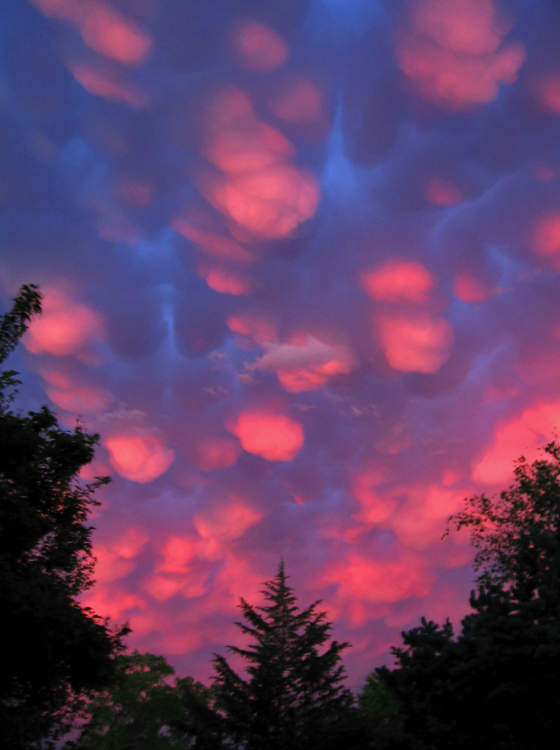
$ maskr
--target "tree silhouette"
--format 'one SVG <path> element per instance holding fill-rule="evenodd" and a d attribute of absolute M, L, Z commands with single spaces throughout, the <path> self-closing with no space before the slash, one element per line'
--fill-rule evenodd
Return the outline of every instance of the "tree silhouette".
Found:
<path fill-rule="evenodd" d="M 484 737 L 484 744 L 497 750 L 545 749 L 556 747 L 560 718 L 560 446 L 554 442 L 544 448 L 544 457 L 530 464 L 522 457 L 517 463 L 514 485 L 495 498 L 478 497 L 466 499 L 464 511 L 449 519 L 459 527 L 470 528 L 476 549 L 477 585 L 470 598 L 472 612 L 463 619 L 461 633 L 455 639 L 449 620 L 442 628 L 423 619 L 421 626 L 403 633 L 404 646 L 393 649 L 398 668 L 376 670 L 379 677 L 391 690 L 399 702 L 404 720 L 404 730 L 411 748 L 466 749 Z"/>
<path fill-rule="evenodd" d="M 87 483 L 78 478 L 79 470 L 92 460 L 98 436 L 87 434 L 79 425 L 71 433 L 60 428 L 55 417 L 46 407 L 25 416 L 10 411 L 14 390 L 19 383 L 16 372 L 9 370 L 0 374 L 0 601 L 4 628 L 2 663 L 0 674 L 0 731 L 3 747 L 13 749 L 36 747 L 46 738 L 52 740 L 68 726 L 84 692 L 106 684 L 113 672 L 113 657 L 121 647 L 121 638 L 127 630 L 111 631 L 106 622 L 76 601 L 76 597 L 92 584 L 91 528 L 85 525 L 90 508 L 97 504 L 92 494 L 107 478 Z M 0 364 L 15 347 L 33 315 L 41 311 L 41 297 L 35 285 L 21 287 L 11 311 L 0 319 Z"/>
<path fill-rule="evenodd" d="M 293 750 L 330 747 L 344 726 L 353 702 L 350 692 L 342 686 L 345 676 L 340 654 L 349 644 L 332 641 L 328 647 L 331 625 L 326 619 L 326 612 L 316 612 L 319 601 L 302 610 L 298 608 L 293 590 L 287 585 L 284 564 L 280 563 L 276 577 L 264 584 L 265 606 L 254 607 L 241 598 L 240 607 L 246 623 L 235 623 L 252 642 L 246 649 L 229 645 L 229 651 L 241 657 L 248 664 L 246 678 L 237 674 L 223 656 L 216 655 L 214 661 L 219 704 L 227 733 L 235 745 L 250 750 Z"/>

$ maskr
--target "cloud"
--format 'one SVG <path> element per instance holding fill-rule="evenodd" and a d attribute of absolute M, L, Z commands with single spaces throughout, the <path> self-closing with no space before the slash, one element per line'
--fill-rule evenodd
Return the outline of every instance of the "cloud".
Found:
<path fill-rule="evenodd" d="M 105 332 L 103 320 L 99 314 L 87 306 L 72 299 L 67 292 L 60 288 L 51 287 L 43 290 L 43 314 L 33 320 L 23 341 L 25 347 L 34 354 L 38 355 L 46 353 L 55 356 L 61 357 L 80 353 L 90 344 L 96 340 L 103 337 Z"/>
<path fill-rule="evenodd" d="M 403 261 L 393 260 L 376 269 L 364 272 L 361 277 L 361 283 L 365 291 L 373 298 L 381 301 L 422 303 L 427 301 L 435 285 L 434 279 L 428 270 L 420 263 L 413 261 Z"/>
<path fill-rule="evenodd" d="M 272 371 L 276 373 L 282 386 L 289 392 L 296 393 L 315 390 L 324 386 L 333 378 L 351 372 L 357 365 L 356 359 L 347 347 L 340 345 L 333 345 L 327 344 L 311 336 L 299 337 L 296 343 L 263 343 L 266 353 L 252 364 L 247 366 L 250 371 Z"/>
<path fill-rule="evenodd" d="M 246 18 L 238 21 L 234 26 L 231 37 L 233 57 L 239 66 L 248 70 L 262 72 L 269 72 L 283 65 L 288 58 L 289 51 L 286 43 L 281 36 L 268 26 L 254 19 Z"/>
<path fill-rule="evenodd" d="M 489 103 L 495 99 L 501 84 L 513 84 L 517 79 L 517 72 L 524 62 L 526 54 L 523 45 L 516 43 L 503 44 L 503 40 L 511 26 L 498 11 L 493 0 L 424 0 L 413 3 L 409 27 L 397 41 L 396 54 L 398 64 L 420 95 L 445 108 L 456 110 Z"/>
<path fill-rule="evenodd" d="M 383 313 L 377 319 L 376 323 L 382 348 L 389 364 L 393 369 L 402 372 L 416 372 L 428 374 L 437 372 L 448 359 L 453 339 L 452 329 L 446 320 L 442 318 L 432 318 L 424 314 L 410 316 L 402 314 Z"/>
<path fill-rule="evenodd" d="M 147 58 L 152 46 L 152 40 L 149 34 L 141 29 L 136 23 L 120 14 L 108 3 L 98 0 L 29 0 L 45 14 L 65 21 L 77 27 L 86 45 L 97 52 L 120 63 L 133 66 L 141 65 Z"/>
<path fill-rule="evenodd" d="M 154 434 L 145 434 L 134 432 L 118 432 L 103 439 L 103 444 L 110 454 L 110 462 L 112 466 L 122 477 L 138 483 L 148 483 L 165 473 L 174 461 L 175 455 L 174 451 L 166 447 L 158 436 Z"/>
<path fill-rule="evenodd" d="M 287 416 L 266 410 L 243 411 L 227 428 L 240 439 L 241 445 L 245 451 L 262 457 L 269 461 L 291 461 L 298 455 L 304 443 L 304 430 L 299 422 Z"/>

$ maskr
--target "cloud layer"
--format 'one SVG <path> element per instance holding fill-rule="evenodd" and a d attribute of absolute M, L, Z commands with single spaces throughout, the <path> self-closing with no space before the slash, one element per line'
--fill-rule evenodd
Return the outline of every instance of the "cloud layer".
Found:
<path fill-rule="evenodd" d="M 0 61 L 0 209 L 2 310 L 23 282 L 41 284 L 45 314 L 33 322 L 13 363 L 25 380 L 22 408 L 48 403 L 68 427 L 79 417 L 101 437 L 94 464 L 83 475 L 112 474 L 94 521 L 99 580 L 86 599 L 100 614 L 132 622 L 131 646 L 167 654 L 181 672 L 207 679 L 211 654 L 233 640 L 238 598 L 257 601 L 262 582 L 274 575 L 281 556 L 303 605 L 321 598 L 335 623 L 335 635 L 354 644 L 345 659 L 355 686 L 420 617 L 461 617 L 472 579 L 469 541 L 459 534 L 440 540 L 448 518 L 469 494 L 494 491 L 511 482 L 512 461 L 522 453 L 532 458 L 560 426 L 560 198 L 559 189 L 560 67 L 556 62 L 560 17 L 555 0 L 530 5 L 520 0 L 291 0 L 270 4 L 252 0 L 27 0 L 2 6 L 3 51 Z"/>

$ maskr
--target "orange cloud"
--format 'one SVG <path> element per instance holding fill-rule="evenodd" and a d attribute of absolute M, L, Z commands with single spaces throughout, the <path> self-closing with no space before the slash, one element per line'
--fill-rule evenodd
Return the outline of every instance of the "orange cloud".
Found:
<path fill-rule="evenodd" d="M 266 353 L 247 369 L 253 370 L 272 371 L 276 372 L 281 384 L 288 392 L 297 393 L 315 390 L 327 384 L 332 378 L 342 374 L 348 374 L 357 364 L 356 359 L 346 346 L 327 344 L 311 336 L 307 336 L 305 340 L 295 343 L 263 343 Z"/>
<path fill-rule="evenodd" d="M 149 98 L 136 87 L 117 81 L 113 73 L 108 70 L 101 70 L 78 64 L 69 64 L 70 69 L 76 81 L 89 93 L 96 96 L 100 96 L 111 101 L 122 102 L 136 109 L 149 108 Z"/>
<path fill-rule="evenodd" d="M 150 482 L 166 472 L 174 460 L 175 455 L 173 450 L 165 447 L 162 442 L 155 434 L 128 433 L 117 433 L 103 440 L 103 444 L 109 452 L 111 465 L 124 478 L 140 483 Z"/>
<path fill-rule="evenodd" d="M 31 352 L 35 354 L 47 353 L 56 356 L 65 356 L 77 353 L 94 339 L 102 336 L 104 328 L 101 316 L 83 304 L 75 302 L 63 290 L 50 288 L 44 290 L 43 307 L 43 314 L 33 319 L 26 334 L 23 339 L 24 346 Z"/>
<path fill-rule="evenodd" d="M 268 411 L 261 410 L 242 412 L 238 418 L 232 424 L 228 425 L 228 429 L 239 438 L 243 449 L 249 453 L 260 456 L 270 461 L 289 461 L 295 458 L 300 451 L 304 443 L 304 432 L 300 423 L 286 416 Z"/>
<path fill-rule="evenodd" d="M 422 303 L 428 301 L 431 292 L 435 284 L 433 277 L 427 269 L 419 263 L 414 261 L 403 261 L 395 260 L 386 263 L 377 269 L 365 272 L 361 276 L 361 284 L 365 291 L 373 298 L 381 301 Z"/>
<path fill-rule="evenodd" d="M 134 22 L 126 18 L 112 8 L 110 4 L 101 0 L 30 0 L 47 16 L 53 16 L 77 27 L 86 45 L 97 52 L 116 61 L 127 65 L 136 66 L 142 64 L 149 55 L 152 45 L 151 36 Z"/>
<path fill-rule="evenodd" d="M 477 105 L 486 104 L 494 100 L 502 83 L 511 84 L 517 80 L 517 72 L 525 60 L 525 50 L 521 44 L 501 44 L 510 26 L 498 12 L 493 0 L 424 0 L 413 5 L 410 29 L 401 35 L 396 48 L 396 56 L 400 67 L 419 93 L 426 98 L 451 110 L 458 110 Z"/>
<path fill-rule="evenodd" d="M 452 329 L 444 318 L 432 318 L 423 314 L 412 317 L 399 314 L 381 314 L 377 321 L 380 343 L 389 364 L 392 368 L 401 372 L 417 372 L 427 374 L 435 373 L 444 363 L 448 359 L 453 339 Z"/>
<path fill-rule="evenodd" d="M 481 458 L 473 465 L 472 478 L 477 482 L 490 485 L 501 484 L 512 479 L 513 475 L 513 461 L 523 454 L 530 462 L 538 457 L 539 449 L 549 441 L 551 436 L 557 432 L 560 426 L 560 401 L 555 402 L 544 402 L 527 409 L 519 416 L 515 417 L 508 422 L 500 425 L 496 428 L 492 443 Z"/>
<path fill-rule="evenodd" d="M 283 65 L 288 57 L 288 46 L 281 36 L 268 26 L 253 19 L 243 19 L 234 26 L 231 39 L 234 58 L 239 66 L 245 69 L 257 72 L 269 72 Z"/>

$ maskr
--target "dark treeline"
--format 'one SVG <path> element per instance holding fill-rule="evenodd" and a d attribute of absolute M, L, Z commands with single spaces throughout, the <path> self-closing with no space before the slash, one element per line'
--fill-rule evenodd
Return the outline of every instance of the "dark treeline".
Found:
<path fill-rule="evenodd" d="M 350 645 L 331 639 L 331 624 L 317 602 L 301 610 L 281 562 L 275 577 L 263 584 L 264 605 L 256 606 L 240 599 L 241 622 L 236 623 L 246 636 L 246 648 L 226 647 L 246 665 L 240 675 L 223 654 L 213 657 L 214 679 L 210 688 L 188 677 L 180 679 L 162 656 L 126 652 L 123 640 L 129 629 L 111 625 L 77 602 L 77 596 L 92 585 L 93 560 L 87 520 L 96 490 L 107 478 L 89 484 L 78 480 L 78 471 L 92 459 L 98 436 L 85 433 L 79 426 L 72 432 L 64 431 L 48 408 L 23 416 L 11 410 L 18 374 L 7 370 L 0 375 L 0 598 L 4 627 L 2 670 L 0 674 L 0 737 L 6 750 L 25 750 L 60 746 L 61 738 L 74 727 L 68 750 L 222 750 L 383 750 L 460 750 L 477 744 L 502 750 L 556 747 L 560 710 L 560 445 L 552 441 L 532 465 L 522 458 L 516 464 L 514 484 L 497 498 L 477 497 L 466 499 L 463 511 L 450 519 L 449 530 L 468 528 L 475 551 L 476 582 L 470 598 L 470 611 L 455 634 L 449 620 L 441 624 L 425 621 L 402 635 L 402 644 L 393 648 L 394 666 L 374 669 L 356 697 L 346 687 L 341 653 Z M 40 312 L 41 298 L 35 286 L 22 287 L 12 310 L 0 319 L 0 364 L 14 350 L 32 315 Z"/>

